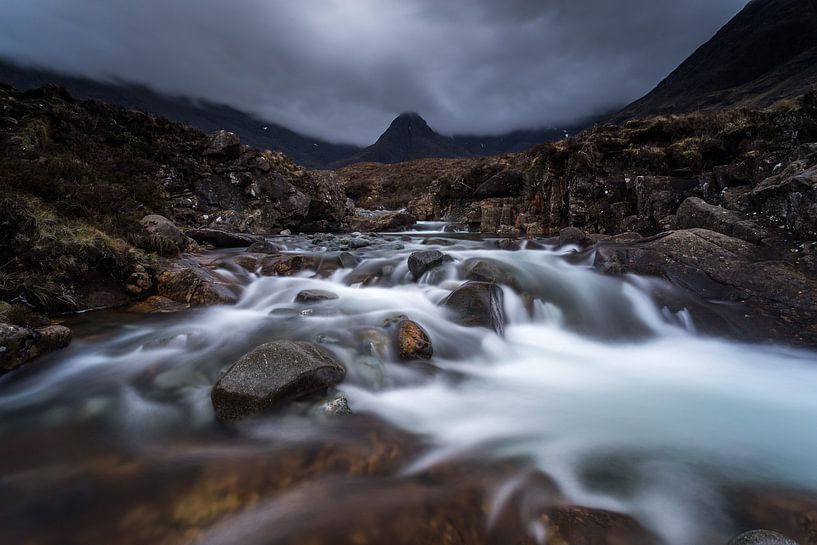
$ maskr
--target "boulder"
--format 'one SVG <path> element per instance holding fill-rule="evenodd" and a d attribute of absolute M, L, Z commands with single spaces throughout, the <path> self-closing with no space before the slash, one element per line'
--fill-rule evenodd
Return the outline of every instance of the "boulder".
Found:
<path fill-rule="evenodd" d="M 598 243 L 595 250 L 595 268 L 608 274 L 632 273 L 660 277 L 705 301 L 716 302 L 709 308 L 718 315 L 696 324 L 700 329 L 753 341 L 789 342 L 812 347 L 817 345 L 817 278 L 781 258 L 773 249 L 752 244 L 746 241 L 705 229 L 692 229 L 668 233 L 640 240 Z"/>
<path fill-rule="evenodd" d="M 265 276 L 290 276 L 308 269 L 311 270 L 317 270 L 320 266 L 322 260 L 320 256 L 287 254 L 288 255 L 270 256 L 264 259 L 261 263 L 261 274 Z"/>
<path fill-rule="evenodd" d="M 172 269 L 164 271 L 159 275 L 157 290 L 159 295 L 177 302 L 196 306 L 204 305 L 234 304 L 239 299 L 231 287 L 213 272 L 192 261 L 187 260 L 176 264 Z"/>
<path fill-rule="evenodd" d="M 237 159 L 240 154 L 240 138 L 234 133 L 224 130 L 219 130 L 206 136 L 205 148 L 202 154 L 205 156 L 212 156 L 223 157 L 229 159 Z"/>
<path fill-rule="evenodd" d="M 432 269 L 444 263 L 454 261 L 451 257 L 437 250 L 415 252 L 410 255 L 408 259 L 408 266 L 409 270 L 415 279 L 419 280 L 423 275 Z"/>
<path fill-rule="evenodd" d="M 392 212 L 375 212 L 359 211 L 349 219 L 349 226 L 351 231 L 356 232 L 371 232 L 394 231 L 403 230 L 415 224 L 417 220 L 415 216 L 402 211 Z"/>
<path fill-rule="evenodd" d="M 141 224 L 145 230 L 148 240 L 149 249 L 153 250 L 161 255 L 172 257 L 184 252 L 190 251 L 196 249 L 196 243 L 188 237 L 170 220 L 160 215 L 148 215 L 141 220 Z"/>
<path fill-rule="evenodd" d="M 420 325 L 413 321 L 409 320 L 403 320 L 397 323 L 395 330 L 396 343 L 400 359 L 405 361 L 422 360 L 428 360 L 432 358 L 433 354 L 433 348 L 429 337 L 426 331 Z"/>
<path fill-rule="evenodd" d="M 71 343 L 72 335 L 71 330 L 63 326 L 53 325 L 34 329 L 27 327 L 14 325 L 6 323 L 0 323 L 0 373 L 8 372 L 41 356 L 66 347 Z"/>
<path fill-rule="evenodd" d="M 324 290 L 304 290 L 297 294 L 294 302 L 301 303 L 313 303 L 331 300 L 336 300 L 340 297 L 332 292 Z"/>
<path fill-rule="evenodd" d="M 248 247 L 247 251 L 251 253 L 273 254 L 277 254 L 281 252 L 281 247 L 265 239 L 261 239 L 254 242 Z"/>
<path fill-rule="evenodd" d="M 497 263 L 490 260 L 479 258 L 473 258 L 464 262 L 461 268 L 461 273 L 464 278 L 468 280 L 479 282 L 501 284 L 512 286 L 516 285 L 514 276 L 509 272 L 505 270 Z"/>
<path fill-rule="evenodd" d="M 342 381 L 345 376 L 345 369 L 329 351 L 317 344 L 305 342 L 279 341 L 262 345 L 244 356 L 231 366 L 213 388 L 211 398 L 217 416 L 224 421 L 238 421 L 278 407 L 285 403 L 321 392 Z"/>
<path fill-rule="evenodd" d="M 817 235 L 817 164 L 807 168 L 804 163 L 794 162 L 781 173 L 762 181 L 745 197 L 748 211 L 756 211 L 767 217 L 777 219 L 783 223 L 786 228 L 791 230 L 803 239 L 814 239 Z M 817 161 L 817 156 L 811 160 Z"/>
<path fill-rule="evenodd" d="M 560 246 L 574 246 L 583 247 L 592 243 L 592 241 L 584 231 L 575 227 L 568 227 L 560 231 L 559 238 L 559 242 Z"/>
<path fill-rule="evenodd" d="M 754 243 L 759 243 L 765 238 L 769 237 L 769 232 L 755 222 L 748 219 L 741 213 L 709 204 L 697 197 L 690 197 L 683 202 L 677 211 L 676 220 L 677 227 L 681 229 L 704 228 Z"/>
<path fill-rule="evenodd" d="M 493 330 L 501 334 L 504 328 L 504 321 L 503 294 L 501 289 L 494 283 L 469 281 L 451 293 L 442 304 L 453 311 L 459 324 L 468 327 L 485 327 Z"/>
<path fill-rule="evenodd" d="M 215 229 L 192 229 L 185 231 L 185 235 L 194 240 L 200 244 L 208 244 L 216 248 L 235 248 L 248 247 L 259 241 L 259 237 L 255 236 L 231 232 Z"/>
<path fill-rule="evenodd" d="M 353 269 L 357 267 L 359 263 L 356 257 L 352 254 L 348 252 L 341 252 L 337 257 L 337 261 L 340 267 L 346 269 Z"/>

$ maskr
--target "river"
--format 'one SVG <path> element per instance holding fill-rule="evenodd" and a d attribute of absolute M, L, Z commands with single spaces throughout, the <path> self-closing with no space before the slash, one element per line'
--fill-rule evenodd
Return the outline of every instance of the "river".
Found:
<path fill-rule="evenodd" d="M 699 333 L 693 312 L 669 312 L 649 297 L 658 280 L 601 276 L 571 250 L 534 243 L 517 251 L 500 250 L 493 239 L 430 231 L 443 226 L 435 224 L 408 235 L 380 235 L 353 252 L 361 264 L 320 278 L 309 270 L 292 277 L 261 277 L 227 265 L 220 273 L 244 287 L 239 304 L 151 316 L 104 310 L 68 318 L 76 337 L 71 347 L 0 379 L 0 543 L 268 544 L 367 543 L 543 543 L 553 534 L 551 509 L 575 505 L 627 515 L 643 529 L 643 541 L 673 545 L 723 543 L 751 522 L 785 523 L 775 510 L 749 521 L 747 503 L 780 492 L 817 498 L 817 354 L 782 346 L 750 345 Z M 324 415 L 321 399 L 304 400 L 275 413 L 231 426 L 216 421 L 210 400 L 210 388 L 233 361 L 263 342 L 286 339 L 320 341 L 347 367 L 347 379 L 328 397 L 346 396 L 353 416 Z M 461 283 L 461 263 L 475 259 L 492 261 L 513 277 L 513 288 L 504 285 L 505 332 L 459 326 L 440 302 Z M 403 314 L 422 325 L 433 343 L 434 356 L 430 363 L 404 364 L 394 358 L 382 324 Z M 405 263 L 411 251 L 439 249 L 454 259 L 414 282 Z M 275 239 L 290 252 L 332 252 L 319 240 L 296 236 Z M 330 290 L 340 298 L 311 305 L 294 304 L 295 296 L 304 289 Z M 377 271 L 381 279 L 365 287 L 357 283 L 368 272 Z M 239 253 L 227 251 L 223 263 Z"/>

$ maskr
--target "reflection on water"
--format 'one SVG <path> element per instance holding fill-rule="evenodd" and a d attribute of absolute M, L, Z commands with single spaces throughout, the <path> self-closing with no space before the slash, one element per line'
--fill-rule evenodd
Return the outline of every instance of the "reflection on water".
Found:
<path fill-rule="evenodd" d="M 647 294 L 658 286 L 653 280 L 606 278 L 552 249 L 497 250 L 494 242 L 441 233 L 431 235 L 385 236 L 354 252 L 362 264 L 321 279 L 309 270 L 291 278 L 259 278 L 225 262 L 225 272 L 245 286 L 239 305 L 148 317 L 119 312 L 90 313 L 73 319 L 77 341 L 68 349 L 0 380 L 0 538 L 15 543 L 536 543 L 554 537 L 561 516 L 596 523 L 593 515 L 564 510 L 569 504 L 626 514 L 639 522 L 604 522 L 603 542 L 658 542 L 678 545 L 719 541 L 757 521 L 783 524 L 784 511 L 756 507 L 759 502 L 813 502 L 817 492 L 817 395 L 817 355 L 808 352 L 741 344 L 695 334 L 695 313 L 658 308 Z M 342 389 L 356 415 L 343 418 L 329 418 L 317 410 L 323 399 L 306 400 L 274 414 L 232 428 L 215 422 L 208 393 L 221 372 L 240 356 L 261 343 L 282 339 L 314 340 L 332 350 L 349 370 Z M 482 259 L 499 267 L 512 287 L 504 287 L 505 335 L 456 325 L 440 303 L 462 280 L 463 264 Z M 404 314 L 427 329 L 436 353 L 431 366 L 398 364 L 383 322 Z M 411 251 L 437 248 L 455 259 L 412 283 L 405 260 Z M 329 289 L 340 298 L 308 307 L 292 303 L 303 289 Z M 290 251 L 314 250 L 308 238 L 292 237 L 283 242 Z M 757 500 L 756 491 L 785 491 L 785 500 L 769 493 Z"/>

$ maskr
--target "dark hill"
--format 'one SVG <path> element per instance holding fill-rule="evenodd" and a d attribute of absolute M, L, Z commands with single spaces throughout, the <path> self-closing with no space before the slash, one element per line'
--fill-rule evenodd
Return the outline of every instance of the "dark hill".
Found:
<path fill-rule="evenodd" d="M 817 83 L 817 0 L 753 0 L 708 42 L 702 46 L 649 94 L 630 105 L 613 118 L 617 121 L 656 114 L 675 113 L 726 108 L 736 106 L 765 106 L 782 99 L 800 96 Z"/>
<path fill-rule="evenodd" d="M 99 82 L 84 78 L 68 76 L 49 71 L 26 68 L 0 60 L 0 82 L 22 90 L 37 88 L 43 85 L 55 85 L 66 88 L 77 98 L 97 100 L 127 108 L 136 108 L 172 121 L 186 123 L 192 127 L 206 133 L 222 129 L 235 133 L 247 144 L 259 149 L 268 149 L 282 152 L 297 163 L 310 168 L 322 168 L 331 163 L 358 152 L 360 148 L 352 145 L 334 144 L 301 135 L 282 126 L 260 120 L 226 105 L 204 102 L 195 102 L 183 97 L 172 97 L 156 93 L 146 87 L 124 83 L 116 84 Z"/>

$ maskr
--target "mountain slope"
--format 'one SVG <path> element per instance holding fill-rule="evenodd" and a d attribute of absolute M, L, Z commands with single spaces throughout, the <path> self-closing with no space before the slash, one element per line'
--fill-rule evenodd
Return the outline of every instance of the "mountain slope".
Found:
<path fill-rule="evenodd" d="M 128 108 L 137 108 L 175 122 L 184 122 L 197 129 L 207 133 L 222 129 L 235 133 L 246 143 L 256 148 L 281 151 L 297 163 L 310 168 L 322 168 L 331 163 L 358 152 L 360 148 L 352 145 L 334 144 L 301 135 L 284 127 L 263 121 L 225 105 L 203 102 L 197 103 L 184 98 L 164 96 L 144 87 L 136 85 L 103 83 L 84 78 L 61 75 L 53 72 L 22 67 L 0 60 L 0 82 L 22 90 L 35 88 L 47 84 L 64 87 L 78 98 L 96 100 Z"/>
<path fill-rule="evenodd" d="M 781 99 L 802 95 L 817 82 L 817 0 L 752 0 L 745 8 L 646 96 L 630 105 L 613 117 L 614 121 L 657 114 L 686 112 L 740 106 L 764 106 Z"/>
<path fill-rule="evenodd" d="M 508 153 L 525 151 L 541 143 L 560 139 L 569 133 L 578 132 L 586 126 L 583 124 L 569 129 L 551 129 L 519 131 L 497 136 L 445 136 L 435 132 L 421 116 L 411 111 L 397 117 L 374 144 L 354 155 L 332 164 L 332 168 L 341 168 L 357 163 L 373 163 L 392 164 L 431 158 L 439 159 L 452 158 L 483 157 Z"/>

